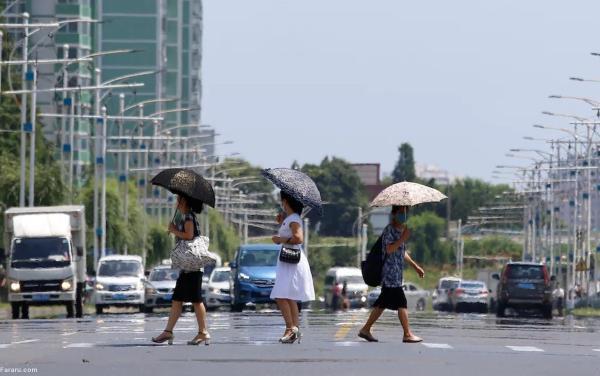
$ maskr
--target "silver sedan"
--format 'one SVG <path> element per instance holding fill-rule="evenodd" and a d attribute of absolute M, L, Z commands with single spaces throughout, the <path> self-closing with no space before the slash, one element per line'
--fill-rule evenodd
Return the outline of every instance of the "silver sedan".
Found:
<path fill-rule="evenodd" d="M 407 306 L 409 311 L 424 311 L 426 307 L 429 296 L 429 292 L 423 289 L 417 285 L 410 282 L 408 282 L 403 285 L 404 292 L 407 300 Z M 377 287 L 369 291 L 367 298 L 367 303 L 369 307 L 372 307 L 374 303 L 380 295 L 381 291 L 381 287 Z"/>

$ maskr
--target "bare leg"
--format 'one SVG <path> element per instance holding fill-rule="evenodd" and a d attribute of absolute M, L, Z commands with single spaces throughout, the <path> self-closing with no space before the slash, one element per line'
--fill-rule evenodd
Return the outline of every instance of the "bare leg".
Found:
<path fill-rule="evenodd" d="M 174 328 L 178 320 L 181 315 L 183 307 L 183 302 L 179 301 L 172 301 L 171 309 L 170 312 L 166 328 L 165 330 L 172 331 L 173 331 Z"/>
<path fill-rule="evenodd" d="M 193 303 L 194 310 L 197 320 L 199 331 L 201 333 L 205 333 L 207 328 L 206 323 L 206 310 L 204 305 L 201 301 L 197 303 Z"/>
<path fill-rule="evenodd" d="M 287 302 L 290 308 L 290 316 L 293 328 L 294 327 L 299 327 L 299 314 L 297 302 L 293 300 L 288 299 Z"/>
<path fill-rule="evenodd" d="M 288 303 L 287 304 L 287 299 L 276 299 L 277 304 L 282 314 L 286 326 L 286 330 L 285 334 L 289 333 L 288 332 L 288 328 L 290 328 L 293 326 L 293 322 L 291 316 L 290 307 Z"/>
<path fill-rule="evenodd" d="M 422 339 L 416 336 L 411 332 L 408 317 L 408 310 L 404 308 L 400 308 L 398 311 L 398 316 L 402 325 L 404 334 L 404 340 L 408 339 L 414 341 L 421 341 Z"/>
<path fill-rule="evenodd" d="M 360 332 L 366 333 L 370 333 L 371 329 L 374 324 L 382 314 L 385 310 L 382 308 L 377 307 L 373 308 L 365 325 L 361 328 Z"/>

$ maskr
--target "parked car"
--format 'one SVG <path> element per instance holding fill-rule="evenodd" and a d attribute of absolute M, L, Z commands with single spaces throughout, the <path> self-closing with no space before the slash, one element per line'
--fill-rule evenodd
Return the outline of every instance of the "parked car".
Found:
<path fill-rule="evenodd" d="M 489 306 L 489 291 L 485 283 L 481 281 L 471 280 L 461 280 L 457 287 L 451 289 L 450 295 L 450 303 L 454 312 L 473 312 L 487 313 Z"/>
<path fill-rule="evenodd" d="M 155 308 L 165 308 L 171 306 L 173 292 L 180 272 L 178 269 L 173 269 L 169 262 L 155 267 L 150 271 L 148 279 L 145 284 L 145 302 L 144 311 L 147 313 L 152 313 Z M 191 303 L 184 303 L 184 308 L 191 308 Z"/>
<path fill-rule="evenodd" d="M 553 305 L 552 290 L 552 286 L 546 265 L 528 262 L 508 262 L 503 269 L 498 286 L 497 295 L 497 317 L 504 317 L 506 308 L 512 308 L 517 310 L 532 309 L 539 310 L 545 318 L 552 318 L 552 309 Z"/>
<path fill-rule="evenodd" d="M 249 303 L 256 304 L 273 303 L 270 296 L 275 281 L 276 267 L 281 246 L 272 244 L 257 244 L 253 245 L 244 245 L 239 248 L 234 259 L 230 264 L 231 272 L 231 310 L 239 312 Z"/>
<path fill-rule="evenodd" d="M 444 277 L 439 279 L 437 286 L 432 295 L 432 304 L 434 310 L 444 311 L 448 311 L 452 309 L 451 303 L 449 298 L 450 290 L 457 287 L 461 280 L 460 278 L 456 277 Z"/>
<path fill-rule="evenodd" d="M 368 288 L 363 279 L 361 269 L 352 267 L 334 267 L 327 270 L 325 278 L 324 295 L 325 307 L 330 308 L 337 309 L 341 307 L 342 303 L 342 289 L 346 281 L 346 296 L 349 302 L 351 308 L 363 307 L 366 306 Z"/>
<path fill-rule="evenodd" d="M 427 301 L 429 296 L 429 292 L 423 289 L 419 286 L 411 282 L 408 282 L 403 285 L 404 292 L 407 300 L 407 307 L 409 311 L 423 311 L 426 309 Z M 367 303 L 371 308 L 379 296 L 381 292 L 381 288 L 377 287 L 368 292 Z"/>
<path fill-rule="evenodd" d="M 143 264 L 140 256 L 111 255 L 99 259 L 93 294 L 93 304 L 95 304 L 97 314 L 101 314 L 104 308 L 111 306 L 122 306 L 137 307 L 142 313 L 144 310 L 145 280 Z"/>
<path fill-rule="evenodd" d="M 210 275 L 203 294 L 207 309 L 211 310 L 223 306 L 230 305 L 231 301 L 231 291 L 230 287 L 231 271 L 230 267 L 220 267 L 214 269 Z"/>
<path fill-rule="evenodd" d="M 490 291 L 489 296 L 490 297 L 489 302 L 489 311 L 496 311 L 496 300 L 497 288 L 500 274 L 499 271 L 491 270 L 480 270 L 477 274 L 477 280 L 484 282 Z"/>

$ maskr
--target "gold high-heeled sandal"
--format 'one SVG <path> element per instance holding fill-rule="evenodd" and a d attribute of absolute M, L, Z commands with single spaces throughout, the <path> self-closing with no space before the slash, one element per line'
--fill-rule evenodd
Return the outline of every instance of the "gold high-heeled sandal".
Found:
<path fill-rule="evenodd" d="M 188 345 L 198 345 L 202 343 L 203 341 L 206 346 L 210 345 L 209 344 L 210 338 L 211 338 L 209 333 L 205 331 L 203 332 L 198 332 L 198 335 L 202 335 L 204 337 L 199 338 L 195 338 L 190 341 L 187 342 Z"/>
<path fill-rule="evenodd" d="M 169 333 L 170 335 L 159 339 L 159 338 L 162 334 L 157 337 L 152 337 L 152 342 L 157 343 L 163 343 L 167 341 L 168 341 L 168 344 L 171 345 L 173 344 L 174 338 L 173 332 L 168 330 L 164 330 L 163 333 Z"/>

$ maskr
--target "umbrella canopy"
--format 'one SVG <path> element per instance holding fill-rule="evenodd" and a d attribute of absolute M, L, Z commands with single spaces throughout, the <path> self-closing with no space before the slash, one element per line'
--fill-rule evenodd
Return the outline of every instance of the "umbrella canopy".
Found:
<path fill-rule="evenodd" d="M 190 200 L 190 205 L 194 211 L 199 211 L 204 203 L 212 207 L 215 207 L 215 194 L 213 188 L 209 182 L 199 174 L 190 169 L 176 168 L 170 168 L 162 171 L 152 178 L 151 183 L 164 188 L 175 194 L 184 196 Z"/>
<path fill-rule="evenodd" d="M 448 197 L 437 190 L 418 183 L 408 182 L 401 182 L 390 186 L 377 195 L 370 205 L 371 207 L 400 206 L 412 206 L 423 203 L 434 202 L 438 202 Z"/>
<path fill-rule="evenodd" d="M 316 209 L 322 212 L 322 202 L 320 193 L 316 185 L 312 179 L 301 171 L 287 168 L 276 168 L 274 169 L 266 169 L 262 170 L 262 175 L 280 189 L 305 205 L 311 208 Z"/>

